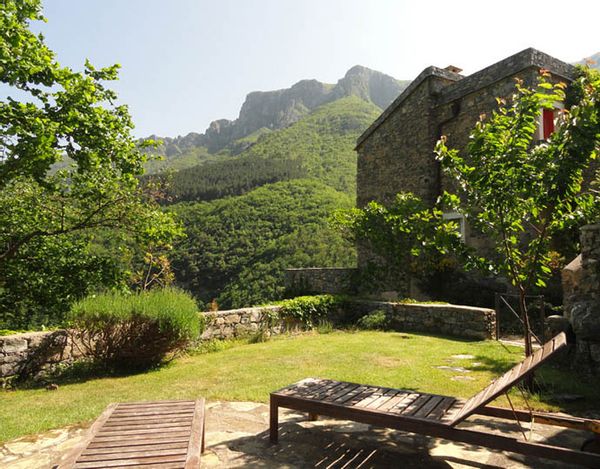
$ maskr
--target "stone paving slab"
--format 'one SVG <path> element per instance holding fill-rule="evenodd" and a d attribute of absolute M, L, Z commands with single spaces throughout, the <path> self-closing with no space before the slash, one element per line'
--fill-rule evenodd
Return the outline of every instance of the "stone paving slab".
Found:
<path fill-rule="evenodd" d="M 358 468 L 476 468 L 576 468 L 561 463 L 432 438 L 352 422 L 326 419 L 308 422 L 306 415 L 280 408 L 280 439 L 277 445 L 270 444 L 268 438 L 269 409 L 267 405 L 249 402 L 208 402 L 206 417 L 206 451 L 202 458 L 201 468 Z M 87 426 L 73 426 L 15 440 L 0 446 L 0 467 L 8 469 L 26 469 L 49 468 L 84 437 Z M 577 448 L 585 437 L 578 432 L 540 425 L 535 425 L 534 440 L 539 441 L 546 438 L 555 443 Z M 518 436 L 518 429 L 499 420 L 485 419 L 470 419 L 464 425 L 478 430 L 498 432 Z"/>

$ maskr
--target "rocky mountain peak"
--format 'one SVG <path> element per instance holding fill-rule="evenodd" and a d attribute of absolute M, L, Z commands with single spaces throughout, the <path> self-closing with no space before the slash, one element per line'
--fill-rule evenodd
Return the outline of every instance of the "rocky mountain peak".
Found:
<path fill-rule="evenodd" d="M 193 133 L 193 138 L 179 137 L 175 139 L 162 139 L 168 143 L 169 152 L 175 151 L 183 145 L 193 144 L 206 146 L 211 154 L 227 147 L 237 140 L 248 136 L 261 129 L 277 130 L 286 127 L 296 122 L 320 105 L 348 96 L 357 96 L 382 108 L 386 108 L 408 84 L 381 73 L 357 64 L 349 69 L 344 76 L 335 85 L 320 82 L 315 79 L 304 79 L 285 89 L 269 91 L 256 91 L 248 94 L 241 108 L 238 118 L 232 121 L 226 119 L 214 120 L 204 134 Z"/>

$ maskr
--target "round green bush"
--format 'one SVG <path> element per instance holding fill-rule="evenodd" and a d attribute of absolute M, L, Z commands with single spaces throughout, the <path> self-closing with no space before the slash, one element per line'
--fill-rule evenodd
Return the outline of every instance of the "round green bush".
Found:
<path fill-rule="evenodd" d="M 170 358 L 187 347 L 190 342 L 198 338 L 204 327 L 203 316 L 199 314 L 196 303 L 190 295 L 178 289 L 167 288 L 141 292 L 136 294 L 108 293 L 90 296 L 74 304 L 69 314 L 70 326 L 85 354 L 96 362 L 112 368 L 127 369 L 136 369 L 150 367 Z"/>
<path fill-rule="evenodd" d="M 357 326 L 359 329 L 372 330 L 386 330 L 389 325 L 389 321 L 386 314 L 384 310 L 374 310 L 362 317 L 357 321 Z"/>

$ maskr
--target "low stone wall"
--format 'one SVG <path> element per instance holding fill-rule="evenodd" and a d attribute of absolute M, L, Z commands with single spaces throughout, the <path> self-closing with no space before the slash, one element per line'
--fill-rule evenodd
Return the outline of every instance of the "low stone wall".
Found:
<path fill-rule="evenodd" d="M 600 373 L 600 224 L 582 226 L 580 239 L 582 251 L 580 255 L 564 269 L 562 274 L 564 306 L 564 314 L 571 324 L 575 338 L 576 346 L 575 363 L 576 367 L 594 374 Z"/>
<path fill-rule="evenodd" d="M 353 301 L 351 306 L 355 315 L 362 316 L 377 310 L 384 311 L 389 324 L 393 330 L 432 333 L 472 339 L 495 339 L 496 318 L 495 311 L 491 309 L 448 304 L 411 303 L 407 304 L 393 302 L 371 301 Z"/>
<path fill-rule="evenodd" d="M 443 304 L 403 304 L 392 302 L 349 300 L 329 318 L 335 323 L 354 323 L 358 318 L 376 310 L 383 310 L 388 317 L 391 328 L 398 331 L 410 331 L 440 334 L 473 339 L 490 339 L 494 336 L 495 326 L 495 312 L 489 309 Z M 15 377 L 40 377 L 60 364 L 68 364 L 81 357 L 80 351 L 71 341 L 65 330 L 27 333 L 0 337 L 0 379 Z M 267 330 L 272 334 L 278 334 L 289 328 L 289 324 L 277 318 L 276 314 L 280 309 L 279 305 L 202 313 L 206 318 L 206 327 L 199 340 L 226 339 L 248 336 L 262 329 Z"/>
<path fill-rule="evenodd" d="M 65 329 L 56 331 L 23 333 L 6 336 L 0 336 L 0 379 L 12 377 L 39 377 L 61 364 L 68 364 L 81 357 L 81 353 L 78 348 L 73 345 Z"/>
<path fill-rule="evenodd" d="M 352 279 L 357 274 L 357 269 L 351 268 L 296 268 L 292 269 L 286 269 L 285 284 L 287 290 L 296 294 L 316 294 L 320 293 L 339 294 L 349 293 L 352 288 Z"/>
<path fill-rule="evenodd" d="M 268 318 L 275 314 L 280 310 L 280 306 L 268 306 L 264 307 L 258 307 L 200 313 L 205 316 L 206 322 L 205 330 L 201 336 L 201 340 L 208 340 L 217 339 L 221 340 L 247 336 L 258 331 L 260 328 L 266 328 L 269 324 Z M 278 321 L 269 328 L 271 334 L 277 334 L 282 332 L 284 325 L 282 321 Z"/>

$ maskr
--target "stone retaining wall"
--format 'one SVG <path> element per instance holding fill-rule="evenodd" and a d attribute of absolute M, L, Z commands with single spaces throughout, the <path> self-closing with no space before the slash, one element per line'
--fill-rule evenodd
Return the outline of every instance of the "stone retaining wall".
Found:
<path fill-rule="evenodd" d="M 206 319 L 206 326 L 200 340 L 208 340 L 217 339 L 221 340 L 247 336 L 257 332 L 260 328 L 267 328 L 269 325 L 269 318 L 280 310 L 280 306 L 268 306 L 264 307 L 245 308 L 241 309 L 202 313 Z M 275 334 L 283 332 L 283 323 L 279 320 L 269 327 L 271 333 Z"/>
<path fill-rule="evenodd" d="M 564 306 L 564 313 L 571 324 L 575 336 L 576 346 L 575 366 L 595 374 L 600 373 L 600 224 L 582 226 L 581 233 L 581 254 L 562 271 Z"/>
<path fill-rule="evenodd" d="M 384 310 L 389 319 L 390 328 L 399 331 L 410 331 L 439 334 L 476 339 L 492 339 L 495 329 L 495 312 L 489 309 L 443 304 L 402 304 L 391 302 L 349 300 L 329 318 L 335 323 L 354 323 L 358 318 L 375 310 Z M 68 364 L 81 357 L 79 350 L 71 341 L 65 330 L 26 333 L 0 337 L 0 380 L 13 377 L 39 377 L 61 364 Z M 267 330 L 272 334 L 279 334 L 288 328 L 289 324 L 277 317 L 280 306 L 266 306 L 225 311 L 205 312 L 206 327 L 199 340 L 226 339 L 247 336 L 261 330 Z"/>
<path fill-rule="evenodd" d="M 421 303 L 407 304 L 391 302 L 373 301 L 353 301 L 352 307 L 356 316 L 362 316 L 377 310 L 384 311 L 391 329 L 398 331 L 407 331 L 431 333 L 473 339 L 491 339 L 495 337 L 496 319 L 495 311 L 491 309 L 448 304 L 435 304 Z"/>
<path fill-rule="evenodd" d="M 61 364 L 68 364 L 81 357 L 81 353 L 78 348 L 74 346 L 70 338 L 65 330 L 43 332 L 34 332 L 4 336 L 0 336 L 0 379 L 12 377 L 39 377 Z"/>

